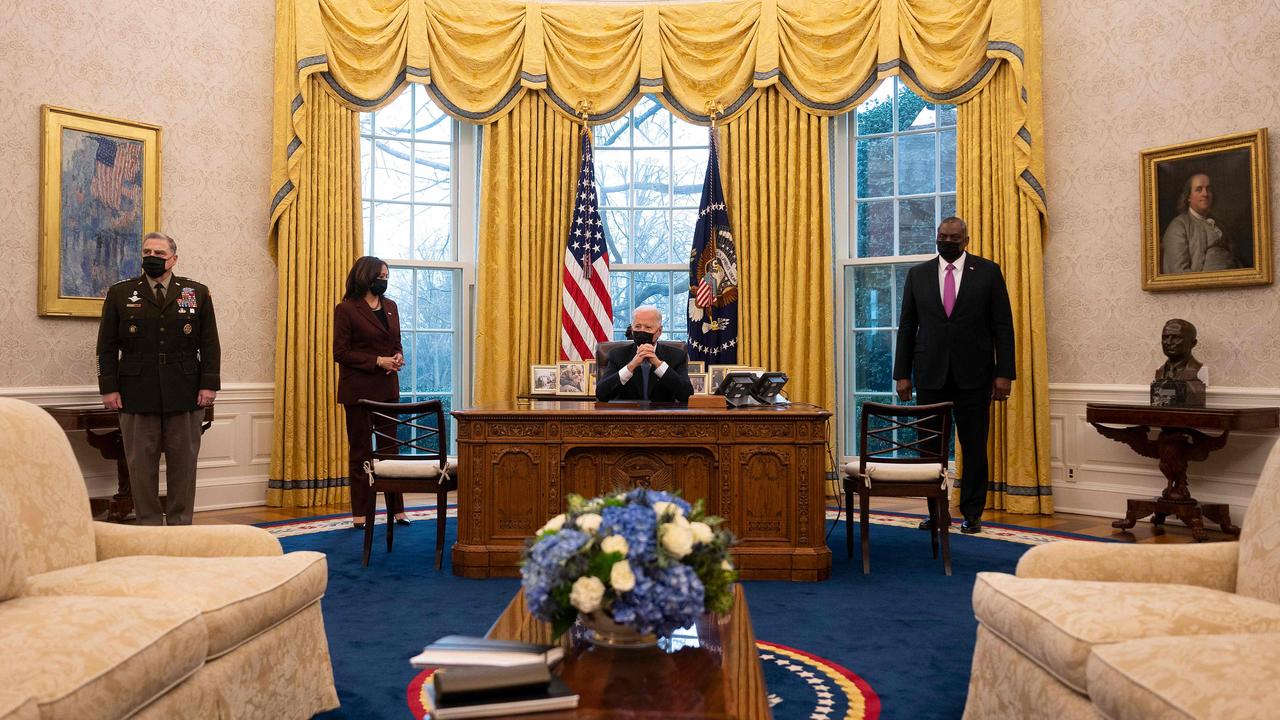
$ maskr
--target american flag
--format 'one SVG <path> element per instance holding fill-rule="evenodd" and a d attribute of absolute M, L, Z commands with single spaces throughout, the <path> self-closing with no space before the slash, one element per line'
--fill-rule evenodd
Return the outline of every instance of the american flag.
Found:
<path fill-rule="evenodd" d="M 136 196 L 136 190 L 133 186 L 139 183 L 137 178 L 142 154 L 142 142 L 128 140 L 115 140 L 104 137 L 96 137 L 98 144 L 95 161 L 95 169 L 90 188 L 91 195 L 113 209 L 119 209 L 124 196 Z"/>
<path fill-rule="evenodd" d="M 709 158 L 690 257 L 690 295 L 688 313 L 689 358 L 715 364 L 737 364 L 738 274 L 737 257 L 720 179 L 714 128 L 711 139 Z"/>
<path fill-rule="evenodd" d="M 586 360 L 594 358 L 596 343 L 608 341 L 612 326 L 612 304 L 609 285 L 609 263 L 607 238 L 599 214 L 589 131 L 584 127 L 581 134 L 581 169 L 578 178 L 572 224 L 568 234 L 563 271 L 562 318 L 562 344 L 560 356 L 562 360 Z"/>

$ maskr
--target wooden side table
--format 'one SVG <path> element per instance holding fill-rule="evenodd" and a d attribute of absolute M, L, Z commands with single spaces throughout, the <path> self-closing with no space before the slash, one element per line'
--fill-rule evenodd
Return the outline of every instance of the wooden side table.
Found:
<path fill-rule="evenodd" d="M 1086 420 L 1105 437 L 1127 445 L 1140 455 L 1159 460 L 1159 466 L 1168 483 L 1160 497 L 1151 499 L 1128 499 L 1126 517 L 1111 524 L 1118 529 L 1131 529 L 1139 519 L 1151 516 L 1153 525 L 1161 525 L 1172 514 L 1190 528 L 1196 541 L 1208 539 L 1203 525 L 1205 519 L 1218 524 L 1224 532 L 1238 537 L 1241 529 L 1231 523 L 1229 505 L 1221 503 L 1200 503 L 1191 496 L 1187 479 L 1188 461 L 1203 461 L 1214 451 L 1224 447 L 1232 430 L 1262 430 L 1280 428 L 1280 407 L 1237 408 L 1213 407 L 1196 408 L 1096 403 L 1087 403 Z M 1150 437 L 1152 428 L 1159 428 L 1156 438 Z M 1209 435 L 1203 430 L 1218 431 L 1219 435 Z"/>

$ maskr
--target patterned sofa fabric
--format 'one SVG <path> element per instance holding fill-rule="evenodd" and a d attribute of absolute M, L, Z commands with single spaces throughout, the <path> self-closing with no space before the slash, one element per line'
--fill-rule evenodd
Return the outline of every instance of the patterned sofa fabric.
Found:
<path fill-rule="evenodd" d="M 1280 663 L 1280 634 L 1251 634 L 1202 637 L 1170 637 L 1120 643 L 1096 648 L 1088 663 L 1088 681 L 1091 699 L 1103 714 L 1112 720 L 1146 720 L 1150 718 L 1193 719 L 1269 720 L 1280 714 L 1280 684 L 1277 674 Z"/>
<path fill-rule="evenodd" d="M 1200 587 L 1141 583 L 1127 583 L 1020 578 L 1005 574 L 984 572 L 978 575 L 973 594 L 974 609 L 979 622 L 1026 654 L 1073 690 L 1088 694 L 1086 663 L 1095 646 L 1151 637 L 1227 634 L 1245 632 L 1280 632 L 1280 605 Z"/>
<path fill-rule="evenodd" d="M 13 505 L 9 500 L 4 488 L 0 486 L 0 601 L 20 595 L 25 587 L 27 572 L 26 564 Z"/>
<path fill-rule="evenodd" d="M 38 703 L 42 717 L 86 720 L 126 717 L 196 672 L 203 664 L 207 650 L 206 628 L 197 608 L 177 606 L 146 599 L 89 597 L 21 597 L 0 603 L 0 674 L 6 687 L 28 694 Z"/>
<path fill-rule="evenodd" d="M 208 658 L 214 658 L 270 628 L 321 598 L 327 583 L 326 556 L 315 552 L 295 552 L 275 557 L 178 558 L 157 556 L 121 557 L 28 577 L 27 594 L 35 596 L 91 595 L 113 597 L 147 598 L 199 609 L 208 633 Z"/>
<path fill-rule="evenodd" d="M 40 720 L 39 708 L 34 699 L 27 694 L 16 689 L 0 688 L 0 720 Z"/>

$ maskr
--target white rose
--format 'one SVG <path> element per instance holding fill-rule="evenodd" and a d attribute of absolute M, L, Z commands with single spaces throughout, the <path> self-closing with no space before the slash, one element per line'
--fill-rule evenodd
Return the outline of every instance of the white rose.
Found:
<path fill-rule="evenodd" d="M 558 532 L 563 526 L 566 520 L 566 515 L 562 513 L 557 515 L 549 520 L 542 528 L 541 531 Z"/>
<path fill-rule="evenodd" d="M 695 544 L 703 544 L 710 543 L 714 538 L 714 534 L 710 526 L 702 522 L 693 522 L 689 525 Z"/>
<path fill-rule="evenodd" d="M 682 515 L 677 515 L 670 521 L 673 523 L 681 527 L 688 528 L 690 527 L 690 522 L 687 518 Z"/>
<path fill-rule="evenodd" d="M 721 569 L 727 571 L 733 571 L 733 566 L 730 561 L 727 559 L 722 561 L 721 565 Z"/>
<path fill-rule="evenodd" d="M 605 590 L 604 584 L 594 576 L 586 576 L 576 579 L 571 591 L 570 603 L 582 613 L 590 613 L 599 609 Z"/>
<path fill-rule="evenodd" d="M 682 518 L 684 514 L 683 509 L 678 505 L 672 502 L 664 501 L 658 501 L 653 503 L 652 507 L 659 519 L 668 514 L 668 512 L 672 513 L 675 517 Z"/>
<path fill-rule="evenodd" d="M 618 535 L 609 535 L 601 543 L 601 550 L 605 553 L 611 553 L 616 552 L 622 554 L 625 558 L 629 551 L 629 547 L 625 537 Z"/>
<path fill-rule="evenodd" d="M 661 526 L 661 541 L 664 548 L 672 555 L 678 559 L 686 556 L 692 551 L 693 541 L 692 532 L 687 528 L 671 523 Z"/>
<path fill-rule="evenodd" d="M 593 513 L 586 513 L 577 517 L 576 522 L 577 528 L 587 533 L 594 534 L 602 523 L 602 519 L 601 515 Z"/>
<path fill-rule="evenodd" d="M 624 592 L 629 592 L 635 587 L 635 577 L 631 568 L 628 562 L 624 560 L 614 563 L 611 569 L 610 576 L 610 583 L 615 591 Z"/>

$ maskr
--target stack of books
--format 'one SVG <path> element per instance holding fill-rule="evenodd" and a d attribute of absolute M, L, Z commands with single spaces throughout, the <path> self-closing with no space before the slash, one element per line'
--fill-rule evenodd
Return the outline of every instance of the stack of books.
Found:
<path fill-rule="evenodd" d="M 409 662 L 416 668 L 438 667 L 425 689 L 431 717 L 437 720 L 492 717 L 576 708 L 580 697 L 551 673 L 549 668 L 563 658 L 563 647 L 458 636 L 448 636 L 431 644 Z"/>

